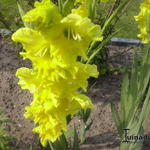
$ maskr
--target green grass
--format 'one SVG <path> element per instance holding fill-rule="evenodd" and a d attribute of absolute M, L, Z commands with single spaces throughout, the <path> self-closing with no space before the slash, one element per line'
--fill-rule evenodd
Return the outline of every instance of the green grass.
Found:
<path fill-rule="evenodd" d="M 129 6 L 125 14 L 121 17 L 116 26 L 116 29 L 120 29 L 118 28 L 123 27 L 123 29 L 116 35 L 117 37 L 126 38 L 131 38 L 136 39 L 139 31 L 137 27 L 137 23 L 134 18 L 139 12 L 139 8 L 140 4 L 143 0 L 132 0 L 132 1 Z M 19 22 L 19 14 L 16 3 L 16 0 L 0 0 L 0 14 L 1 12 L 4 16 L 5 21 L 9 23 L 9 27 L 14 29 L 18 28 L 17 22 Z M 0 28 L 4 28 L 5 27 L 3 23 L 0 22 Z M 22 2 L 26 2 L 26 4 L 28 0 L 19 0 Z M 108 12 L 103 12 L 106 13 Z"/>
<path fill-rule="evenodd" d="M 3 22 L 4 21 L 6 24 L 8 24 L 8 25 L 10 29 L 14 29 L 14 30 L 20 26 L 20 24 L 22 25 L 19 13 L 17 4 L 17 0 L 0 0 L 0 15 L 1 15 L 0 19 L 0 28 L 7 28 L 7 27 Z M 29 0 L 19 0 L 26 11 L 27 10 L 29 9 L 29 6 L 27 4 Z M 2 21 L 1 20 L 3 20 L 3 21 Z"/>
<path fill-rule="evenodd" d="M 11 28 L 11 27 L 14 23 L 17 16 L 18 16 L 18 12 L 16 2 L 16 0 L 0 0 L 0 12 L 2 16 L 3 21 Z M 0 28 L 4 28 L 5 26 L 1 21 L 0 24 Z"/>
<path fill-rule="evenodd" d="M 138 27 L 138 23 L 135 21 L 134 16 L 137 16 L 139 14 L 140 8 L 140 3 L 144 0 L 131 0 L 131 1 L 126 8 L 127 9 L 124 9 L 122 14 L 117 16 L 120 16 L 118 20 L 117 21 L 117 25 L 116 23 L 115 28 L 116 30 L 121 28 L 122 30 L 115 36 L 117 37 L 126 38 L 130 38 L 137 39 L 137 35 L 139 32 Z M 102 3 L 98 4 L 97 9 L 98 17 L 97 15 L 98 21 L 99 22 L 95 22 L 101 25 L 101 21 L 102 22 L 106 21 L 106 17 L 108 19 L 106 16 L 110 15 L 110 11 L 112 7 L 115 4 L 112 2 L 108 2 L 110 3 Z M 111 26 L 110 29 L 112 29 Z M 120 0 L 123 1 L 125 0 Z M 103 26 L 103 23 L 102 24 Z"/>
<path fill-rule="evenodd" d="M 123 27 L 123 28 L 117 35 L 117 37 L 126 38 L 130 38 L 137 39 L 137 34 L 139 33 L 138 26 L 137 22 L 135 21 L 134 16 L 138 15 L 139 12 L 140 4 L 142 1 L 143 0 L 132 0 L 132 2 L 130 3 L 128 8 L 126 12 L 121 18 L 118 22 L 118 24 L 116 26 L 117 29 L 121 27 Z"/>

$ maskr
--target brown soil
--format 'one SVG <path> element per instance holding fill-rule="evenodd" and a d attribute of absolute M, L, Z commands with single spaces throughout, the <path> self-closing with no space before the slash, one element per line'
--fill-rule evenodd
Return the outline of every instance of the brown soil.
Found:
<path fill-rule="evenodd" d="M 9 131 L 10 135 L 14 136 L 16 139 L 13 144 L 18 147 L 22 148 L 29 147 L 32 143 L 33 147 L 33 150 L 37 150 L 38 140 L 38 135 L 32 133 L 33 123 L 29 120 L 24 119 L 23 115 L 24 111 L 24 107 L 29 104 L 32 98 L 28 91 L 22 90 L 20 88 L 17 84 L 18 80 L 15 75 L 16 69 L 21 67 L 26 66 L 30 67 L 30 63 L 27 61 L 22 61 L 17 52 L 19 48 L 14 45 L 9 41 L 5 41 L 5 42 L 1 40 L 0 43 L 0 109 L 3 109 L 8 117 L 10 118 L 12 122 L 9 126 Z M 81 150 L 117 150 L 120 142 L 117 132 L 116 128 L 112 119 L 110 107 L 110 102 L 114 102 L 117 108 L 120 96 L 120 90 L 122 79 L 122 75 L 109 74 L 109 75 L 102 76 L 98 79 L 92 82 L 88 91 L 88 94 L 91 98 L 95 106 L 92 112 L 91 118 L 93 122 L 92 126 L 87 136 L 87 140 L 85 142 L 81 147 Z M 128 67 L 132 59 L 133 53 L 133 49 L 124 53 L 118 57 L 112 57 L 109 62 L 115 65 L 122 64 Z M 127 48 L 114 47 L 110 47 L 110 55 L 113 56 L 117 54 L 120 49 L 125 50 Z M 144 142 L 144 150 L 150 150 L 150 141 Z M 146 134 L 150 134 L 149 122 L 146 126 Z"/>

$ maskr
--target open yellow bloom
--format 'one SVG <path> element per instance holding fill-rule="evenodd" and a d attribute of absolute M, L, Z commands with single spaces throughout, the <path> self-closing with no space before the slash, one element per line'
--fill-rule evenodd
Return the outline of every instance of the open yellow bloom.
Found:
<path fill-rule="evenodd" d="M 67 28 L 71 27 L 70 28 L 72 32 L 71 33 L 73 34 L 70 34 L 70 38 L 74 38 L 74 40 L 79 40 L 96 41 L 101 41 L 102 39 L 102 35 L 100 27 L 101 26 L 95 25 L 91 22 L 91 20 L 86 17 L 81 17 L 80 15 L 74 14 L 69 14 L 67 17 L 63 18 L 61 22 L 66 25 L 67 25 Z M 69 32 L 68 35 L 69 37 Z"/>
<path fill-rule="evenodd" d="M 40 29 L 43 30 L 45 28 L 51 28 L 49 27 L 53 26 L 59 22 L 61 18 L 61 14 L 59 12 L 57 7 L 49 0 L 44 0 L 41 2 L 35 2 L 34 7 L 35 5 L 35 8 L 28 12 L 23 16 L 23 19 L 24 21 L 32 23 L 36 29 Z"/>
<path fill-rule="evenodd" d="M 84 17 L 84 18 L 76 14 L 69 14 L 69 15 L 62 19 L 61 22 L 62 27 L 63 27 L 61 35 L 59 38 L 52 40 L 51 51 L 53 56 L 59 58 L 57 59 L 63 62 L 61 63 L 65 62 L 63 63 L 71 64 L 76 60 L 77 56 L 82 56 L 85 60 L 86 58 L 86 53 L 89 45 L 91 41 L 101 41 L 102 39 L 101 30 L 99 26 L 98 25 L 94 25 L 87 17 Z M 70 43 L 69 45 L 68 47 L 68 43 Z"/>

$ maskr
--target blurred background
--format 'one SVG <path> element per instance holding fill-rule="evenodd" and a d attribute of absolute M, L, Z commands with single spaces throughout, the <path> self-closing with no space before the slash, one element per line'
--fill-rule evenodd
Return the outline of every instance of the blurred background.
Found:
<path fill-rule="evenodd" d="M 137 23 L 135 21 L 133 16 L 135 16 L 138 14 L 139 10 L 139 5 L 142 0 L 133 0 L 125 11 L 124 10 L 121 17 L 121 19 L 119 15 L 118 18 L 117 22 L 115 26 L 115 29 L 122 27 L 122 31 L 117 34 L 116 36 L 122 38 L 133 38 L 133 39 L 137 38 L 138 31 L 137 27 Z M 13 32 L 14 31 L 20 27 L 23 26 L 20 15 L 19 14 L 17 3 L 17 0 L 0 0 L 0 29 L 7 29 Z M 98 20 L 102 22 L 107 19 L 108 14 L 113 2 L 108 2 L 110 3 L 105 3 L 98 6 L 97 12 L 98 16 L 97 15 Z M 26 11 L 30 10 L 34 5 L 34 1 L 36 0 L 18 0 L 18 1 L 22 8 Z M 98 23 L 98 22 L 96 23 L 101 24 L 100 22 Z M 119 0 L 121 1 L 123 0 Z"/>

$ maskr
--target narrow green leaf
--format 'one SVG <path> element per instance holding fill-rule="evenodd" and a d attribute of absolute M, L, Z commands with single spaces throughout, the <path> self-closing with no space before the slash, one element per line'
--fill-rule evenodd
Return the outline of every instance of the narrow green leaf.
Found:
<path fill-rule="evenodd" d="M 17 0 L 17 4 L 20 16 L 21 16 L 21 19 L 25 14 L 26 12 Z M 32 27 L 32 24 L 30 23 L 25 22 L 22 18 L 23 23 L 25 27 Z"/>
<path fill-rule="evenodd" d="M 120 12 L 124 9 L 131 0 L 124 0 L 117 8 L 108 19 L 105 23 L 102 29 L 102 33 L 104 33 L 115 17 L 117 17 Z"/>
<path fill-rule="evenodd" d="M 89 57 L 86 63 L 87 64 L 91 62 L 91 61 L 102 49 L 110 40 L 110 39 L 120 31 L 120 29 L 118 30 L 109 36 L 100 43 L 95 45 L 99 45 L 95 48 L 95 50 Z M 93 49 L 91 47 L 90 50 L 88 50 L 88 53 L 89 53 L 91 52 L 89 51 Z M 94 42 L 93 45 L 94 46 L 95 46 Z M 88 55 L 89 54 L 87 54 L 87 55 Z"/>
<path fill-rule="evenodd" d="M 59 139 L 58 139 L 53 143 L 52 144 L 54 150 L 65 150 L 63 149 L 62 149 L 62 145 Z"/>
<path fill-rule="evenodd" d="M 73 146 L 72 150 L 79 150 L 79 145 L 80 141 L 79 140 L 77 131 L 75 127 L 74 128 L 74 133 Z"/>
<path fill-rule="evenodd" d="M 129 145 L 129 150 L 141 150 L 143 146 L 143 141 L 137 141 L 135 144 L 134 142 Z M 141 127 L 138 132 L 137 131 L 134 135 L 140 136 L 144 136 L 144 132 L 143 127 Z M 133 135 L 133 134 L 132 133 L 132 135 Z"/>
<path fill-rule="evenodd" d="M 134 59 L 132 70 L 131 77 L 131 82 L 130 80 L 131 85 L 130 83 L 132 96 L 133 101 L 136 101 L 136 98 L 135 98 L 138 93 L 138 77 L 139 67 L 138 60 L 138 56 L 136 55 Z"/>
<path fill-rule="evenodd" d="M 144 97 L 146 93 L 145 93 L 149 82 L 150 76 L 150 58 L 149 60 L 150 56 L 150 47 L 147 47 L 143 50 L 145 51 L 143 59 L 143 62 L 141 67 L 140 70 L 138 70 L 139 77 L 138 78 L 139 81 L 138 86 L 139 87 L 138 90 L 137 94 L 134 98 L 133 96 L 133 100 L 131 97 L 130 101 L 134 101 L 135 98 L 137 100 L 133 103 L 133 107 L 134 108 L 130 109 L 128 117 L 128 123 L 130 120 L 130 124 L 134 118 L 134 114 L 135 115 L 144 99 Z M 131 87 L 134 88 L 134 87 L 135 86 Z"/>
<path fill-rule="evenodd" d="M 86 123 L 89 118 L 91 113 L 91 109 L 86 109 L 84 114 L 83 119 L 84 123 Z"/>
<path fill-rule="evenodd" d="M 80 137 L 80 144 L 81 144 L 85 141 L 86 135 L 90 128 L 93 123 L 93 121 L 92 121 L 87 125 L 83 124 L 81 128 Z"/>
<path fill-rule="evenodd" d="M 139 122 L 139 126 L 142 126 L 147 118 L 150 112 L 150 85 L 147 93 L 146 96 L 146 97 L 144 101 L 143 107 L 141 113 L 140 112 Z"/>
<path fill-rule="evenodd" d="M 62 11 L 63 9 L 63 14 L 64 16 L 68 15 L 71 11 L 73 9 L 75 0 L 66 0 L 63 5 Z"/>
<path fill-rule="evenodd" d="M 67 122 L 67 126 L 69 124 L 72 119 L 71 115 L 68 115 L 66 118 Z"/>
<path fill-rule="evenodd" d="M 115 108 L 114 104 L 111 103 L 111 108 L 112 116 L 117 128 L 119 135 L 121 136 L 123 131 L 122 130 L 121 125 L 122 127 L 120 117 L 118 113 Z"/>
<path fill-rule="evenodd" d="M 126 73 L 123 80 L 121 91 L 121 120 L 125 123 L 126 118 L 126 114 L 128 111 L 126 110 L 130 108 L 127 107 L 129 107 L 128 105 L 128 101 L 129 89 L 129 77 L 127 73 Z M 125 126 L 127 125 L 123 125 Z"/>
<path fill-rule="evenodd" d="M 78 113 L 79 116 L 82 121 L 84 118 L 84 109 L 81 109 Z"/>
<path fill-rule="evenodd" d="M 51 150 L 55 150 L 52 143 L 49 141 L 48 143 L 48 147 L 47 145 L 46 150 Z M 50 148 L 51 149 L 49 149 L 49 148 Z"/>
<path fill-rule="evenodd" d="M 67 150 L 68 149 L 68 145 L 66 137 L 63 132 L 61 136 L 60 136 L 59 140 L 62 146 L 62 150 Z"/>
<path fill-rule="evenodd" d="M 92 121 L 86 126 L 85 131 L 87 132 L 90 128 L 93 123 L 93 121 Z"/>
<path fill-rule="evenodd" d="M 91 109 L 81 109 L 78 113 L 79 116 L 81 120 L 83 120 L 84 123 L 86 124 L 86 123 L 89 118 L 91 113 Z"/>
<path fill-rule="evenodd" d="M 64 134 L 67 139 L 73 136 L 74 135 L 74 131 L 72 130 L 68 130 L 64 132 Z"/>
<path fill-rule="evenodd" d="M 128 95 L 127 103 L 125 104 L 126 110 L 125 123 L 128 124 L 131 119 L 134 118 L 135 112 L 136 112 L 138 107 L 139 107 L 140 101 L 139 102 L 137 96 L 139 93 L 139 88 L 138 84 L 139 80 L 139 70 L 138 57 L 137 54 L 134 58 L 133 65 L 132 64 L 132 69 L 130 79 L 130 83 L 128 87 L 128 91 L 127 95 Z"/>
<path fill-rule="evenodd" d="M 32 144 L 30 147 L 30 150 L 32 150 Z"/>

